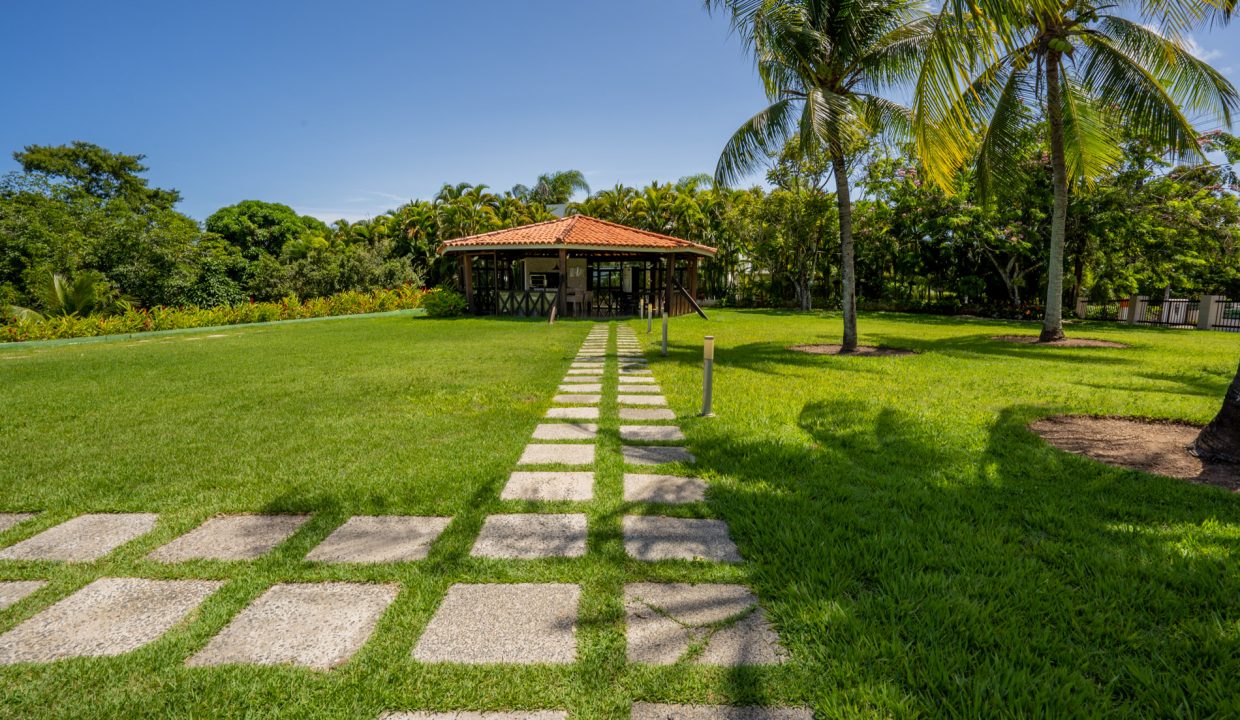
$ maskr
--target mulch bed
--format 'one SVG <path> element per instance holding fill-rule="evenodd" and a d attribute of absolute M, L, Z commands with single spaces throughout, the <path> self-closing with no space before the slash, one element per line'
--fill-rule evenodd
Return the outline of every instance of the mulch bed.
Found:
<path fill-rule="evenodd" d="M 880 346 L 859 345 L 851 352 L 842 352 L 842 346 L 838 344 L 805 344 L 790 346 L 789 350 L 810 354 L 823 355 L 876 357 L 913 355 L 918 353 L 912 350 Z"/>
<path fill-rule="evenodd" d="M 997 341 L 1025 344 L 1037 344 L 1055 347 L 1083 347 L 1106 348 L 1128 348 L 1125 344 L 1109 341 L 1080 338 L 1065 338 L 1060 340 L 1043 343 L 1038 343 L 1038 336 L 1026 335 L 1004 335 L 991 338 Z"/>
<path fill-rule="evenodd" d="M 1240 465 L 1217 463 L 1204 463 L 1187 450 L 1200 432 L 1200 427 L 1186 424 L 1137 419 L 1081 416 L 1055 416 L 1031 423 L 1030 429 L 1056 448 L 1093 459 L 1120 468 L 1137 470 L 1219 487 L 1240 492 Z"/>

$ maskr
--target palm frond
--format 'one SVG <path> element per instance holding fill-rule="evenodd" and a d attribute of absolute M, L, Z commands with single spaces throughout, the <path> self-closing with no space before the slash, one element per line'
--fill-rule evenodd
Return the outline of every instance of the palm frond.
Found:
<path fill-rule="evenodd" d="M 716 181 L 722 185 L 728 185 L 741 179 L 759 167 L 771 151 L 782 145 L 795 131 L 797 100 L 783 99 L 775 102 L 752 117 L 737 130 L 727 142 L 720 156 L 715 172 Z"/>
<path fill-rule="evenodd" d="M 1013 186 L 1024 186 L 1023 179 L 1027 172 L 1025 158 L 1020 157 L 1021 131 L 1028 124 L 1029 114 L 1025 101 L 1036 93 L 1036 77 L 1028 65 L 1011 62 L 1007 57 L 980 75 L 963 97 L 969 114 L 982 129 L 974 162 L 977 185 L 983 198 L 993 199 L 1000 182 Z"/>
<path fill-rule="evenodd" d="M 1067 73 L 1061 73 L 1061 92 L 1064 127 L 1065 151 L 1068 175 L 1070 183 L 1088 186 L 1122 159 L 1118 136 L 1111 129 L 1116 126 L 1107 119 L 1094 98 L 1090 96 L 1086 89 L 1069 77 Z"/>

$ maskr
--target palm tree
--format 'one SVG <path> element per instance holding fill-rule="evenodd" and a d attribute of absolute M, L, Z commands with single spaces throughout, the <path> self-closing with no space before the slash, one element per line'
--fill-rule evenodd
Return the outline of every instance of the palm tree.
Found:
<path fill-rule="evenodd" d="M 1062 340 L 1063 256 L 1069 194 L 1074 187 L 1087 184 L 1120 159 L 1120 132 L 1153 142 L 1178 160 L 1202 158 L 1190 115 L 1208 115 L 1227 125 L 1239 99 L 1235 89 L 1222 75 L 1189 52 L 1177 33 L 1216 14 L 1226 20 L 1226 8 L 1207 4 L 1213 0 L 997 0 L 947 0 L 940 14 L 936 34 L 916 89 L 914 134 L 920 155 L 931 178 L 946 187 L 952 173 L 972 158 L 980 191 L 993 197 L 994 187 L 1027 171 L 1019 150 L 1020 130 L 1029 123 L 1029 108 L 1039 108 L 1047 129 L 1053 189 L 1046 304 L 1040 341 Z M 1137 15 L 1166 29 L 1165 34 L 1119 14 Z"/>
<path fill-rule="evenodd" d="M 731 14 L 732 25 L 753 52 L 770 104 L 738 129 L 722 151 L 715 174 L 720 184 L 735 182 L 757 169 L 787 140 L 797 134 L 803 152 L 825 151 L 831 159 L 839 209 L 844 327 L 842 351 L 849 352 L 857 348 L 856 291 L 849 168 L 866 139 L 881 130 L 907 131 L 911 118 L 908 110 L 878 94 L 886 88 L 914 79 L 931 33 L 931 22 L 915 0 L 706 0 L 707 9 L 722 8 Z"/>
<path fill-rule="evenodd" d="M 104 276 L 96 271 L 81 271 L 72 281 L 59 273 L 50 273 L 36 291 L 37 298 L 43 306 L 43 314 L 26 307 L 9 306 L 6 313 L 14 319 L 23 322 L 43 320 L 46 316 L 57 317 L 67 316 L 82 317 L 107 310 L 112 303 Z"/>
<path fill-rule="evenodd" d="M 527 186 L 518 184 L 510 191 L 512 195 L 525 202 L 535 202 L 547 205 L 559 205 L 568 203 L 572 196 L 579 191 L 589 194 L 590 189 L 583 173 L 576 170 L 566 170 L 540 175 L 532 188 Z"/>

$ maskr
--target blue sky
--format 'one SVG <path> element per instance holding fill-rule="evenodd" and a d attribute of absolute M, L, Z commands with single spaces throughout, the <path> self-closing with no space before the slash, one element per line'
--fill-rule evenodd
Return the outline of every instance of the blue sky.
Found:
<path fill-rule="evenodd" d="M 282 202 L 327 220 L 370 216 L 414 197 L 431 197 L 444 182 L 481 182 L 501 190 L 550 170 L 580 168 L 595 190 L 620 182 L 637 185 L 711 170 L 727 135 L 764 103 L 754 68 L 722 18 L 707 15 L 699 0 L 477 0 L 473 2 L 266 0 L 204 2 L 9 0 L 1 12 L 6 38 L 0 46 L 0 75 L 6 99 L 0 118 L 0 173 L 17 168 L 8 153 L 25 145 L 88 140 L 118 151 L 145 153 L 154 184 L 183 192 L 182 210 L 200 219 L 219 207 L 248 198 Z M 1193 37 L 1200 54 L 1240 82 L 1240 26 Z"/>

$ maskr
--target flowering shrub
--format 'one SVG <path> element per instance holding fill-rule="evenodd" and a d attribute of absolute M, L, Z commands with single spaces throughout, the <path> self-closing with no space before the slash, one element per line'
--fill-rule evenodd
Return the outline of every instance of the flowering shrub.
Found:
<path fill-rule="evenodd" d="M 291 295 L 278 302 L 246 303 L 208 308 L 158 306 L 146 309 L 129 306 L 114 314 L 102 315 L 49 317 L 43 320 L 0 325 L 0 342 L 12 342 L 124 334 L 161 330 L 233 325 L 282 320 L 372 313 L 421 307 L 426 291 L 410 286 L 403 286 L 393 289 L 383 289 L 366 292 L 351 291 L 303 301 Z"/>

